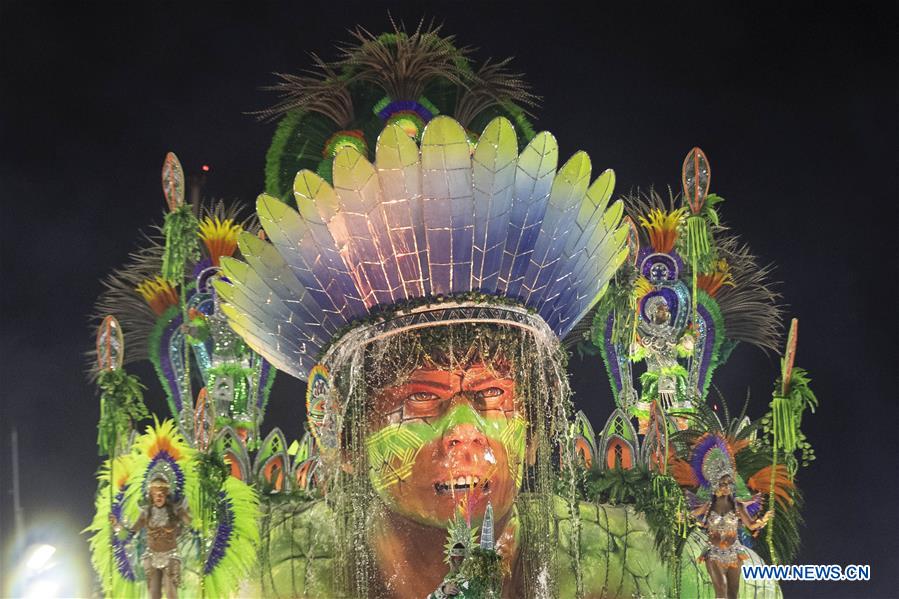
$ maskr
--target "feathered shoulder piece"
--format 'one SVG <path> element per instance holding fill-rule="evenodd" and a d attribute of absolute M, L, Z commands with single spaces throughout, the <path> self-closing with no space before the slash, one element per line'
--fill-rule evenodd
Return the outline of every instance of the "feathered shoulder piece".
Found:
<path fill-rule="evenodd" d="M 138 579 L 137 559 L 126 540 L 113 533 L 110 516 L 121 522 L 135 522 L 139 516 L 139 508 L 136 503 L 126 504 L 125 497 L 134 468 L 133 454 L 127 454 L 104 463 L 98 474 L 99 485 L 95 503 L 95 515 L 90 525 L 83 531 L 91 533 L 89 543 L 92 564 L 99 577 L 105 596 L 116 597 L 137 597 L 143 589 L 143 583 Z"/>

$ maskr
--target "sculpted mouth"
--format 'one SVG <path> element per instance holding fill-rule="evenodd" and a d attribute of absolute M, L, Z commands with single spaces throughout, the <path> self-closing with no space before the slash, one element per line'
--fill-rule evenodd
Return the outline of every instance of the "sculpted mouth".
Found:
<path fill-rule="evenodd" d="M 460 476 L 454 479 L 434 483 L 435 492 L 439 495 L 448 494 L 458 491 L 466 491 L 473 490 L 477 488 L 484 492 L 488 492 L 490 488 L 490 482 L 486 479 L 482 480 L 477 476 L 470 476 Z"/>

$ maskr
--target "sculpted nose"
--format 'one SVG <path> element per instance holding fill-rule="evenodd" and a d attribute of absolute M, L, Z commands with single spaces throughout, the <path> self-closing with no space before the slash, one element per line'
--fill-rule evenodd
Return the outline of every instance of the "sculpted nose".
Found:
<path fill-rule="evenodd" d="M 460 452 L 466 452 L 482 450 L 488 446 L 487 438 L 478 428 L 471 424 L 465 423 L 453 426 L 443 435 L 443 443 L 444 449 L 447 455 Z"/>

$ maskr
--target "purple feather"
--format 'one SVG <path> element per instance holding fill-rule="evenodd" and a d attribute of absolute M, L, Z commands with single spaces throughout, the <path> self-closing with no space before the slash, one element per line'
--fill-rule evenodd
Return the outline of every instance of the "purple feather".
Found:
<path fill-rule="evenodd" d="M 726 441 L 717 435 L 709 435 L 700 440 L 694 448 L 690 464 L 701 486 L 706 487 L 711 486 L 711 483 L 704 478 L 702 471 L 702 465 L 709 451 L 717 447 L 723 451 L 726 455 L 731 456 Z"/>
<path fill-rule="evenodd" d="M 220 492 L 218 509 L 219 523 L 216 529 L 216 533 L 211 545 L 204 568 L 204 574 L 209 575 L 216 567 L 223 558 L 232 538 L 233 529 L 234 515 L 231 500 L 226 497 L 224 492 Z"/>
<path fill-rule="evenodd" d="M 117 570 L 122 577 L 129 581 L 135 581 L 136 577 L 127 553 L 127 547 L 128 539 L 120 539 L 117 534 L 112 534 L 110 538 L 111 540 L 111 545 Z M 123 502 L 125 492 L 127 485 L 115 496 L 110 512 L 119 522 L 122 518 Z"/>
<path fill-rule="evenodd" d="M 705 331 L 703 337 L 702 357 L 700 367 L 698 379 L 701 391 L 703 389 L 709 367 L 711 362 L 715 337 L 717 333 L 715 329 L 715 323 L 710 313 L 706 307 L 701 304 L 697 304 L 697 312 L 705 324 Z"/>
<path fill-rule="evenodd" d="M 257 395 L 256 402 L 257 408 L 260 410 L 264 410 L 266 402 L 267 383 L 271 372 L 271 364 L 266 360 L 260 356 L 259 358 L 262 362 L 260 368 L 260 373 L 256 390 Z"/>
<path fill-rule="evenodd" d="M 392 102 L 379 111 L 378 116 L 385 122 L 394 114 L 401 111 L 412 111 L 419 115 L 426 124 L 433 118 L 433 114 L 429 110 L 419 103 L 411 100 L 401 100 Z"/>

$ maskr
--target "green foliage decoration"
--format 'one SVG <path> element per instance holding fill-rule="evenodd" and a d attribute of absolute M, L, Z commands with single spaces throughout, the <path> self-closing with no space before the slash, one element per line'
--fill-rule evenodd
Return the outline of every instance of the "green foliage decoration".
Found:
<path fill-rule="evenodd" d="M 686 538 L 690 526 L 683 494 L 677 483 L 672 477 L 651 471 L 642 466 L 629 469 L 621 469 L 589 470 L 584 480 L 583 489 L 586 499 L 601 504 L 633 504 L 635 509 L 645 514 L 646 520 L 654 534 L 656 547 L 660 554 L 671 564 L 676 564 L 682 539 Z"/>
<path fill-rule="evenodd" d="M 502 558 L 496 551 L 482 548 L 476 544 L 470 550 L 468 555 L 463 563 L 461 570 L 462 577 L 468 581 L 469 585 L 464 596 L 478 597 L 486 599 L 499 598 L 502 588 Z"/>
<path fill-rule="evenodd" d="M 111 454 L 117 449 L 116 445 L 126 441 L 135 422 L 149 418 L 149 414 L 144 403 L 143 392 L 146 388 L 136 376 L 127 374 L 122 368 L 104 370 L 99 373 L 98 382 L 100 393 L 101 412 L 98 427 L 98 446 L 100 455 Z"/>
<path fill-rule="evenodd" d="M 199 224 L 191 205 L 183 204 L 175 210 L 166 214 L 163 229 L 165 240 L 161 276 L 172 284 L 177 286 L 183 282 L 185 266 L 188 261 L 195 262 L 200 258 L 200 252 L 198 240 Z"/>

